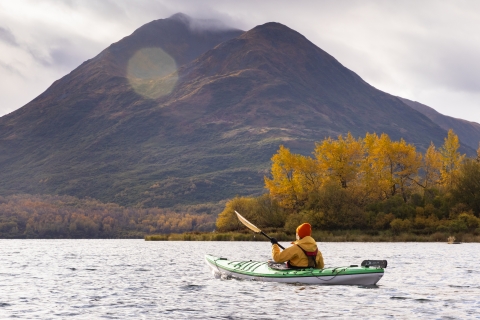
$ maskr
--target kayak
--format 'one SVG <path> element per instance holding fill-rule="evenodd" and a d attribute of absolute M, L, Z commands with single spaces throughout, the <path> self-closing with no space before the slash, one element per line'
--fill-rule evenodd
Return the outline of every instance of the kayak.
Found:
<path fill-rule="evenodd" d="M 290 283 L 312 284 L 323 285 L 375 285 L 382 277 L 387 264 L 387 260 L 366 260 L 362 262 L 361 266 L 356 265 L 319 269 L 310 268 L 294 269 L 290 269 L 284 264 L 279 264 L 269 261 L 232 261 L 225 258 L 218 257 L 211 255 L 206 255 L 205 259 L 212 272 L 216 277 L 223 276 L 229 278 L 244 279 L 260 281 Z"/>

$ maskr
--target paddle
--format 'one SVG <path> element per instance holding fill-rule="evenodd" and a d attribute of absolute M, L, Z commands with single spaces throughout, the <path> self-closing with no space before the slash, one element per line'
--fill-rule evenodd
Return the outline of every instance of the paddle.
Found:
<path fill-rule="evenodd" d="M 245 226 L 251 230 L 256 233 L 260 233 L 261 234 L 270 240 L 272 239 L 271 237 L 266 234 L 257 227 L 247 220 L 235 210 L 237 217 Z M 277 244 L 281 249 L 285 249 L 284 247 L 277 243 Z"/>

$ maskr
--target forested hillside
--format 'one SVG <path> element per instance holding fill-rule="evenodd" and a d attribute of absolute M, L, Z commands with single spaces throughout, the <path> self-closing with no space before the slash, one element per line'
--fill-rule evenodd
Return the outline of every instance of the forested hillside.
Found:
<path fill-rule="evenodd" d="M 208 214 L 199 214 L 179 213 L 157 208 L 145 209 L 127 208 L 111 203 L 105 204 L 92 199 L 85 199 L 81 200 L 71 196 L 43 196 L 18 195 L 14 196 L 0 197 L 0 238 L 143 238 L 145 234 L 154 233 L 179 233 L 189 231 L 213 231 L 215 227 L 215 217 Z"/>

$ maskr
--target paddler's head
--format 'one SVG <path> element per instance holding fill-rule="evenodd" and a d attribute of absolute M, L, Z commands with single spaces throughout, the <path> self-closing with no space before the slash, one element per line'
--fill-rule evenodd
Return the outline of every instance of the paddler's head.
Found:
<path fill-rule="evenodd" d="M 296 232 L 296 236 L 297 240 L 299 240 L 307 236 L 311 236 L 311 225 L 308 223 L 304 223 L 297 227 Z"/>

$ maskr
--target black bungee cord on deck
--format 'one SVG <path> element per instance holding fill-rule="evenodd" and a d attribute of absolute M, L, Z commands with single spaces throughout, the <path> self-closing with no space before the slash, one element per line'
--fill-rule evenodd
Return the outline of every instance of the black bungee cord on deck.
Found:
<path fill-rule="evenodd" d="M 327 280 L 322 279 L 322 277 L 317 277 L 319 276 L 314 275 L 318 280 L 325 281 L 330 281 L 337 277 L 338 276 L 340 272 L 344 271 L 349 267 L 337 267 L 332 270 L 332 275 L 337 269 L 341 269 L 339 271 L 329 279 Z M 313 276 L 313 269 L 311 272 Z"/>

